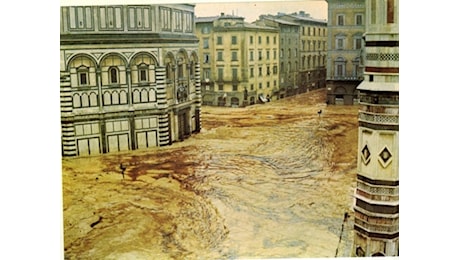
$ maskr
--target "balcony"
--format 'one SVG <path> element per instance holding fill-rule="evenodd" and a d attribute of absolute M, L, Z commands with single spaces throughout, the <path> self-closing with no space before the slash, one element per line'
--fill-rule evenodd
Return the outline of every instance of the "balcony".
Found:
<path fill-rule="evenodd" d="M 363 79 L 363 77 L 361 76 L 331 76 L 326 79 L 328 80 L 345 81 L 362 81 Z"/>
<path fill-rule="evenodd" d="M 384 114 L 378 113 L 366 112 L 360 111 L 359 114 L 359 121 L 376 124 L 387 125 L 399 125 L 399 115 L 391 114 Z"/>

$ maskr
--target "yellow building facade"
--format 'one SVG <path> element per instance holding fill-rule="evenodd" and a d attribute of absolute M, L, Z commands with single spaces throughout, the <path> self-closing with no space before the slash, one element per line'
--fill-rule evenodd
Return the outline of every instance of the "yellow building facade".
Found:
<path fill-rule="evenodd" d="M 278 45 L 279 38 L 277 29 L 268 27 L 245 23 L 243 17 L 222 14 L 215 17 L 202 17 L 196 19 L 196 25 L 197 35 L 200 40 L 199 54 L 202 71 L 201 77 L 203 105 L 226 106 L 238 107 L 250 105 L 260 102 L 267 102 L 276 98 L 276 93 L 279 89 L 279 62 L 278 56 L 279 52 Z"/>

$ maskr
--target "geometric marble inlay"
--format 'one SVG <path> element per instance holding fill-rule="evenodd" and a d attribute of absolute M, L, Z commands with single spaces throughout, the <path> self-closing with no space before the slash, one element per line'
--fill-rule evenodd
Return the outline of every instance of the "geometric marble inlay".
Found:
<path fill-rule="evenodd" d="M 392 155 L 388 148 L 386 147 L 384 147 L 379 154 L 379 161 L 384 168 L 386 168 L 392 160 Z"/>
<path fill-rule="evenodd" d="M 370 159 L 370 152 L 368 148 L 367 143 L 361 151 L 361 156 L 364 164 L 367 165 L 369 163 Z"/>

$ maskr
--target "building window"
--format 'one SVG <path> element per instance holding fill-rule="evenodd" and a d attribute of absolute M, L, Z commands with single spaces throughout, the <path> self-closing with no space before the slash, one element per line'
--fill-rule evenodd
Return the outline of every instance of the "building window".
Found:
<path fill-rule="evenodd" d="M 258 36 L 258 44 L 261 44 L 262 40 L 261 41 L 261 36 Z"/>
<path fill-rule="evenodd" d="M 144 64 L 142 64 L 138 66 L 139 80 L 139 82 L 147 82 L 148 80 L 148 65 Z"/>
<path fill-rule="evenodd" d="M 353 76 L 355 77 L 359 77 L 360 72 L 359 67 L 360 69 L 360 58 L 358 57 L 353 60 Z"/>
<path fill-rule="evenodd" d="M 251 50 L 250 53 L 250 61 L 253 61 L 254 59 L 254 51 Z"/>
<path fill-rule="evenodd" d="M 278 81 L 274 80 L 274 84 L 273 84 L 275 88 L 277 86 L 277 82 Z"/>
<path fill-rule="evenodd" d="M 336 38 L 336 49 L 341 50 L 345 48 L 344 43 L 344 39 L 343 37 L 340 37 Z"/>
<path fill-rule="evenodd" d="M 276 75 L 278 72 L 278 68 L 275 64 L 275 66 L 273 66 L 273 73 Z"/>
<path fill-rule="evenodd" d="M 109 68 L 109 71 L 110 83 L 115 84 L 119 82 L 118 79 L 118 69 L 114 67 L 110 67 L 112 68 Z"/>
<path fill-rule="evenodd" d="M 273 50 L 274 55 L 273 53 L 273 55 L 275 60 L 277 59 L 277 51 L 275 50 Z"/>
<path fill-rule="evenodd" d="M 218 80 L 221 81 L 223 80 L 223 68 L 218 68 Z"/>
<path fill-rule="evenodd" d="M 277 42 L 277 37 L 275 35 L 273 38 L 273 43 L 276 44 Z"/>
<path fill-rule="evenodd" d="M 253 36 L 250 36 L 250 44 L 253 44 Z"/>
<path fill-rule="evenodd" d="M 259 89 L 262 89 L 262 83 L 259 83 Z"/>
<path fill-rule="evenodd" d="M 238 91 L 238 85 L 237 84 L 233 84 L 232 87 L 232 91 Z"/>
<path fill-rule="evenodd" d="M 250 84 L 250 90 L 254 90 L 254 84 Z"/>
<path fill-rule="evenodd" d="M 202 31 L 203 34 L 209 34 L 210 32 L 210 28 L 208 26 L 204 26 L 201 31 Z"/>
<path fill-rule="evenodd" d="M 224 85 L 223 84 L 219 84 L 218 86 L 218 90 L 221 91 L 225 90 L 224 89 Z"/>
<path fill-rule="evenodd" d="M 237 44 L 237 36 L 232 36 L 231 39 L 231 41 L 233 45 Z"/>
<path fill-rule="evenodd" d="M 223 61 L 223 52 L 222 51 L 218 51 L 217 54 L 217 61 Z"/>
<path fill-rule="evenodd" d="M 336 64 L 336 76 L 339 77 L 343 77 L 344 75 L 344 64 L 340 63 L 338 64 Z"/>
<path fill-rule="evenodd" d="M 259 67 L 258 70 L 259 71 L 258 75 L 261 76 L 262 76 L 262 67 Z"/>
<path fill-rule="evenodd" d="M 270 42 L 269 36 L 266 36 L 266 44 L 269 44 Z"/>
<path fill-rule="evenodd" d="M 205 64 L 209 63 L 210 55 L 207 53 L 205 53 L 204 56 L 204 60 L 203 60 Z"/>
<path fill-rule="evenodd" d="M 335 76 L 338 77 L 344 77 L 345 75 L 345 59 L 340 57 L 335 60 Z"/>
<path fill-rule="evenodd" d="M 269 60 L 270 58 L 270 52 L 268 49 L 266 52 L 266 59 Z"/>
<path fill-rule="evenodd" d="M 234 68 L 232 68 L 232 78 L 233 80 L 237 80 L 238 78 L 238 69 Z"/>
<path fill-rule="evenodd" d="M 387 0 L 387 23 L 394 23 L 394 0 Z"/>
<path fill-rule="evenodd" d="M 355 38 L 354 41 L 354 49 L 359 50 L 362 48 L 362 40 L 360 36 L 359 38 Z"/>
<path fill-rule="evenodd" d="M 258 51 L 258 59 L 259 61 L 262 60 L 262 51 Z"/>
<path fill-rule="evenodd" d="M 222 45 L 223 44 L 222 40 L 222 36 L 218 36 L 217 39 L 217 45 Z"/>
<path fill-rule="evenodd" d="M 185 63 L 184 65 L 183 60 L 182 60 L 177 64 L 178 74 L 178 78 L 180 79 L 184 78 L 184 67 Z"/>
<path fill-rule="evenodd" d="M 238 60 L 237 57 L 237 52 L 236 51 L 232 51 L 232 61 L 237 61 Z"/>
<path fill-rule="evenodd" d="M 270 67 L 271 66 L 267 65 L 267 70 L 266 68 L 267 72 L 267 75 L 270 75 Z"/>
<path fill-rule="evenodd" d="M 208 49 L 209 47 L 209 40 L 210 39 L 207 38 L 203 39 L 203 47 L 204 49 Z"/>
<path fill-rule="evenodd" d="M 250 68 L 250 77 L 253 78 L 254 76 L 254 68 Z"/>
<path fill-rule="evenodd" d="M 355 21 L 356 25 L 362 25 L 363 23 L 362 18 L 363 18 L 362 14 L 357 14 L 355 17 Z"/>
<path fill-rule="evenodd" d="M 87 67 L 81 66 L 82 67 L 78 68 L 77 75 L 78 73 L 79 86 L 85 86 L 89 85 L 89 78 L 88 73 L 89 69 Z"/>
<path fill-rule="evenodd" d="M 173 66 L 170 61 L 168 62 L 166 62 L 166 77 L 167 81 L 171 82 L 172 81 L 173 73 Z"/>
<path fill-rule="evenodd" d="M 195 77 L 195 62 L 193 61 L 191 61 L 189 67 L 189 74 L 191 79 L 194 79 Z"/>
<path fill-rule="evenodd" d="M 270 82 L 267 82 L 266 84 L 267 88 L 270 88 Z"/>
<path fill-rule="evenodd" d="M 210 79 L 210 69 L 205 69 L 203 70 L 204 78 L 205 79 Z"/>
<path fill-rule="evenodd" d="M 345 19 L 344 15 L 340 14 L 342 15 L 337 15 L 337 25 L 340 26 L 344 26 L 344 17 Z"/>

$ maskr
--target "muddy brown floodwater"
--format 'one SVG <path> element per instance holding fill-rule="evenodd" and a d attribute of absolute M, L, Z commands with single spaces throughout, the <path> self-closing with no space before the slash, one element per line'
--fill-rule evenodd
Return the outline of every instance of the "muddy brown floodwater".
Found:
<path fill-rule="evenodd" d="M 62 159 L 64 254 L 66 259 L 195 259 L 288 258 L 349 257 L 353 236 L 353 218 L 343 216 L 352 211 L 356 172 L 358 106 L 325 106 L 325 90 L 318 90 L 277 101 L 241 108 L 202 107 L 202 132 L 168 147 L 81 158 Z M 126 165 L 124 177 L 120 174 L 120 163 Z"/>

